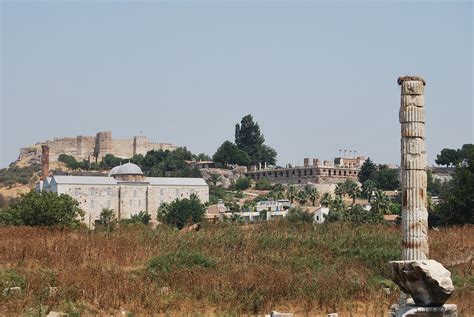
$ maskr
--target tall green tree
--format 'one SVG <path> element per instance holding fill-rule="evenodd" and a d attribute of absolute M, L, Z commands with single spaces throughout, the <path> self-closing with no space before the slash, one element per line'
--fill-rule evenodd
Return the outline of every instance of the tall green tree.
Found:
<path fill-rule="evenodd" d="M 435 162 L 439 165 L 446 165 L 446 167 L 449 167 L 450 165 L 454 166 L 458 164 L 460 162 L 461 158 L 461 152 L 458 150 L 446 148 L 442 149 L 440 154 L 438 154 L 436 160 L 435 158 Z"/>
<path fill-rule="evenodd" d="M 242 118 L 240 124 L 238 122 L 235 127 L 235 143 L 238 147 L 240 149 L 248 154 L 251 164 L 255 165 L 266 162 L 270 164 L 276 164 L 276 151 L 270 147 L 264 144 L 265 140 L 264 136 L 260 130 L 259 124 L 253 120 L 253 116 L 249 114 Z"/>
<path fill-rule="evenodd" d="M 236 145 L 229 141 L 225 141 L 217 150 L 213 157 L 213 161 L 217 163 L 221 163 L 223 165 L 231 164 L 235 164 L 243 166 L 247 166 L 250 165 L 251 160 L 249 156 L 246 152 L 242 150 Z"/>
<path fill-rule="evenodd" d="M 460 151 L 462 153 L 461 160 L 456 167 L 450 183 L 450 189 L 447 193 L 443 193 L 441 197 L 442 201 L 436 208 L 437 212 L 439 213 L 444 224 L 455 225 L 474 224 L 474 146 L 471 144 L 465 144 Z"/>
<path fill-rule="evenodd" d="M 368 159 L 364 162 L 358 175 L 359 182 L 362 184 L 366 181 L 372 177 L 372 176 L 376 171 L 376 166 L 369 157 Z"/>
<path fill-rule="evenodd" d="M 399 170 L 391 168 L 385 165 L 379 165 L 377 170 L 370 179 L 374 180 L 377 184 L 377 187 L 383 190 L 396 190 L 400 188 L 399 174 Z"/>

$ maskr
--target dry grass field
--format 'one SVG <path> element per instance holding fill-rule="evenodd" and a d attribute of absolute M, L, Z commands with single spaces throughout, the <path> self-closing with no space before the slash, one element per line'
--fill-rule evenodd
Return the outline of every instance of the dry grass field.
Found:
<path fill-rule="evenodd" d="M 9 227 L 0 228 L 0 284 L 1 288 L 21 286 L 21 293 L 0 296 L 0 315 L 25 315 L 38 316 L 52 310 L 66 312 L 71 316 L 86 315 L 120 315 L 125 310 L 136 316 L 156 314 L 177 315 L 250 315 L 267 313 L 273 310 L 290 311 L 300 315 L 321 315 L 337 311 L 342 316 L 382 316 L 397 299 L 398 290 L 387 278 L 387 261 L 399 258 L 400 228 L 385 226 L 353 226 L 346 224 L 315 226 L 277 221 L 244 226 L 230 224 L 206 225 L 200 231 L 183 234 L 164 226 L 153 229 L 142 226 L 123 227 L 111 232 L 95 232 L 52 229 Z M 451 271 L 457 289 L 449 302 L 457 304 L 461 315 L 466 316 L 474 312 L 474 278 L 472 272 L 472 257 L 474 250 L 474 226 L 430 231 L 431 257 L 445 264 Z M 58 287 L 53 293 L 47 287 Z"/>

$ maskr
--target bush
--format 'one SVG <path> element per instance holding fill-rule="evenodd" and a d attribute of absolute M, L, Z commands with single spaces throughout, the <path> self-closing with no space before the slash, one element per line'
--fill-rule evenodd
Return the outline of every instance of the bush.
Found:
<path fill-rule="evenodd" d="M 124 219 L 120 221 L 122 223 L 126 225 L 140 224 L 147 225 L 148 225 L 151 219 L 151 215 L 143 211 L 140 211 L 138 214 L 132 215 L 130 219 Z"/>
<path fill-rule="evenodd" d="M 251 187 L 251 182 L 249 178 L 241 176 L 241 177 L 238 178 L 235 183 L 235 189 L 238 190 L 245 190 Z"/>
<path fill-rule="evenodd" d="M 367 210 L 359 205 L 354 205 L 344 214 L 344 219 L 351 222 L 355 224 L 380 224 L 384 222 L 384 218 L 382 213 L 374 210 Z"/>
<path fill-rule="evenodd" d="M 288 212 L 287 221 L 291 223 L 313 223 L 314 221 L 313 215 L 312 215 L 302 208 L 300 207 L 296 207 L 295 208 L 291 208 Z"/>
<path fill-rule="evenodd" d="M 165 223 L 176 227 L 180 229 L 187 225 L 200 222 L 203 220 L 206 207 L 202 204 L 197 196 L 193 194 L 189 199 L 186 198 L 181 200 L 177 199 L 169 204 L 163 203 L 159 208 L 157 212 L 157 219 L 161 220 Z"/>
<path fill-rule="evenodd" d="M 11 225 L 42 226 L 60 226 L 75 227 L 80 224 L 80 218 L 84 217 L 84 212 L 79 207 L 79 203 L 70 196 L 65 194 L 60 194 L 49 192 L 43 192 L 39 193 L 32 191 L 30 193 L 22 195 L 19 199 L 13 202 L 9 208 L 0 211 L 0 223 Z"/>
<path fill-rule="evenodd" d="M 261 179 L 257 181 L 255 185 L 255 189 L 260 190 L 271 190 L 272 188 L 272 186 L 269 180 L 265 179 Z"/>
<path fill-rule="evenodd" d="M 28 184 L 35 173 L 41 170 L 41 165 L 35 163 L 31 165 L 26 167 L 19 167 L 13 164 L 8 168 L 0 169 L 0 183 L 4 186 L 8 186 L 10 187 L 18 183 L 24 185 Z"/>
<path fill-rule="evenodd" d="M 150 214 L 143 211 L 140 211 L 138 214 L 130 216 L 133 223 L 138 223 L 146 225 L 148 225 L 151 219 L 151 215 Z"/>
<path fill-rule="evenodd" d="M 149 262 L 147 266 L 147 270 L 148 274 L 152 277 L 162 276 L 162 275 L 173 271 L 179 269 L 192 269 L 196 267 L 207 268 L 211 268 L 215 267 L 215 262 L 199 252 L 195 251 L 178 250 L 178 251 L 166 254 L 152 258 Z"/>
<path fill-rule="evenodd" d="M 0 289 L 3 290 L 6 288 L 15 287 L 19 287 L 23 290 L 24 290 L 26 285 L 26 281 L 24 277 L 19 274 L 18 272 L 13 269 L 2 269 L 4 270 L 0 270 Z"/>

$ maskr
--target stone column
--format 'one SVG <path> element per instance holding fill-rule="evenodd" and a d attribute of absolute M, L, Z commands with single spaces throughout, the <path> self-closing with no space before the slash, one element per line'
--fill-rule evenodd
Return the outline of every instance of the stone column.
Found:
<path fill-rule="evenodd" d="M 412 76 L 398 77 L 398 83 L 401 87 L 401 103 L 399 115 L 399 119 L 401 124 L 401 172 L 402 194 L 402 260 L 424 260 L 428 258 L 428 239 L 427 241 L 428 227 L 427 196 L 426 188 L 427 186 L 425 136 L 424 97 L 424 91 L 425 81 L 420 77 Z"/>

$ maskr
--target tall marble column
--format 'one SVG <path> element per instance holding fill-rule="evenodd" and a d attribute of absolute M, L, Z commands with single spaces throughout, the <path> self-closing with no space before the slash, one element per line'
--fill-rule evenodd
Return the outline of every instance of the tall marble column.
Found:
<path fill-rule="evenodd" d="M 398 77 L 398 83 L 401 87 L 401 103 L 400 107 L 399 118 L 401 125 L 401 166 L 402 200 L 402 260 L 424 260 L 428 258 L 429 249 L 428 246 L 428 236 L 427 187 L 427 179 L 426 168 L 427 164 L 425 142 L 424 92 L 425 81 L 421 77 L 413 76 Z"/>

